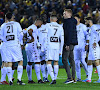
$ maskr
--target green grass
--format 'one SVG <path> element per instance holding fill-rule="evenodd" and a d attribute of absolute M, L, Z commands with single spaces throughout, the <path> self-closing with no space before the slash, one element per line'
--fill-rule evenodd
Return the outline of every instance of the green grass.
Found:
<path fill-rule="evenodd" d="M 100 84 L 97 84 L 93 83 L 94 80 L 95 82 L 98 78 L 98 74 L 94 74 L 94 70 L 93 72 L 92 81 L 92 83 L 86 83 L 80 82 L 69 84 L 67 84 L 67 85 L 63 83 L 66 79 L 67 78 L 66 73 L 64 69 L 59 69 L 58 79 L 57 80 L 57 84 L 55 85 L 49 85 L 49 83 L 43 84 L 38 84 L 37 81 L 36 75 L 34 69 L 32 73 L 33 75 L 32 76 L 33 80 L 37 83 L 35 84 L 28 84 L 27 82 L 28 80 L 26 70 L 23 71 L 23 77 L 22 78 L 24 83 L 25 81 L 26 85 L 25 86 L 21 86 L 16 84 L 17 80 L 16 77 L 17 79 L 17 73 L 16 75 L 17 71 L 15 71 L 14 75 L 15 79 L 14 84 L 12 86 L 6 85 L 0 85 L 0 90 L 100 90 Z M 84 70 L 82 68 L 82 79 L 85 79 L 86 77 Z M 50 75 L 49 77 L 50 82 L 51 80 Z M 94 69 L 95 71 L 95 68 Z"/>

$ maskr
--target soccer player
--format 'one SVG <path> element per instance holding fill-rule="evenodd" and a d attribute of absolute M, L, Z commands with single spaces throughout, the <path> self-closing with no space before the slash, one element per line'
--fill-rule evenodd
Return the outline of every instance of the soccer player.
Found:
<path fill-rule="evenodd" d="M 86 73 L 86 76 L 88 76 L 87 65 L 86 61 L 85 63 L 86 52 L 85 51 L 86 39 L 88 32 L 87 34 L 87 29 L 86 25 L 85 25 L 81 23 L 80 22 L 80 17 L 77 13 L 75 16 L 74 14 L 74 17 L 77 21 L 77 31 L 78 43 L 79 44 L 74 47 L 74 57 L 76 69 L 77 81 L 81 81 L 81 74 L 80 63 L 80 61 Z"/>
<path fill-rule="evenodd" d="M 20 39 L 24 38 L 23 37 L 23 32 L 21 27 L 19 23 L 14 21 L 12 21 L 13 16 L 12 13 L 8 12 L 5 16 L 5 18 L 7 22 L 3 24 L 2 23 L 1 30 L 1 36 L 3 43 L 1 51 L 2 61 L 3 59 L 6 63 L 7 61 L 7 73 L 10 84 L 10 85 L 14 84 L 12 82 L 12 62 L 15 61 L 13 62 L 18 62 L 18 66 L 17 71 L 18 75 L 17 77 L 18 81 L 17 79 L 17 84 L 21 85 L 25 85 L 26 84 L 22 82 L 21 79 L 23 71 L 23 59 L 22 55 L 21 48 L 18 38 L 19 35 Z"/>
<path fill-rule="evenodd" d="M 57 75 L 58 75 L 59 66 L 58 65 L 59 55 L 63 54 L 62 53 L 64 41 L 64 37 L 63 28 L 56 22 L 57 20 L 57 16 L 55 15 L 51 15 L 50 18 L 50 23 L 46 24 L 47 36 L 47 45 L 46 43 L 47 47 L 47 58 L 46 59 L 47 63 L 46 61 L 47 65 L 48 73 L 49 73 L 52 79 L 52 82 L 49 84 L 56 84 Z M 53 70 L 51 63 L 53 60 L 54 62 L 54 73 Z"/>
<path fill-rule="evenodd" d="M 100 28 L 97 27 L 97 25 L 93 24 L 93 21 L 91 17 L 87 17 L 89 18 L 86 18 L 87 25 L 88 25 L 90 30 L 89 43 L 89 50 L 88 61 L 87 65 L 88 63 L 88 78 L 82 81 L 85 82 L 91 82 L 92 73 L 93 69 L 92 61 L 94 61 L 95 64 L 98 72 L 99 79 L 93 83 L 100 83 L 100 47 L 98 43 L 100 40 Z M 88 50 L 88 45 L 87 48 Z"/>
<path fill-rule="evenodd" d="M 45 26 L 47 25 L 43 24 L 42 24 L 40 28 L 38 30 L 38 36 L 40 47 L 39 52 L 41 64 L 41 70 L 43 78 L 44 83 L 45 82 L 49 82 L 48 77 L 48 73 L 45 59 L 46 51 L 45 45 L 44 45 L 47 34 L 47 31 Z"/>
<path fill-rule="evenodd" d="M 28 83 L 35 83 L 32 79 L 32 65 L 34 61 L 35 64 L 35 71 L 37 76 L 38 82 L 39 83 L 45 83 L 41 80 L 40 71 L 40 62 L 39 53 L 37 47 L 41 47 L 40 46 L 37 39 L 38 30 L 37 27 L 40 27 L 42 23 L 40 19 L 38 19 L 33 23 L 35 24 L 33 24 L 27 28 L 27 36 L 26 34 L 27 38 L 27 43 L 25 47 L 25 49 L 27 57 L 27 63 L 28 63 L 26 68 L 28 77 Z"/>

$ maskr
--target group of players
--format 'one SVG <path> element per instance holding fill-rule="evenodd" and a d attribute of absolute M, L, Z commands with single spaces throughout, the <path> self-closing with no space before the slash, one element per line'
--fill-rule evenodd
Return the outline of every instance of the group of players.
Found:
<path fill-rule="evenodd" d="M 28 79 L 28 83 L 35 83 L 32 79 L 32 66 L 33 62 L 35 64 L 34 67 L 36 74 L 38 82 L 39 83 L 49 82 L 48 78 L 48 74 L 50 74 L 52 81 L 50 84 L 56 84 L 56 80 L 58 75 L 59 68 L 58 63 L 59 59 L 59 55 L 62 55 L 63 48 L 64 42 L 64 33 L 62 25 L 60 25 L 57 23 L 57 19 L 56 15 L 51 15 L 50 18 L 50 23 L 43 24 L 43 21 L 40 19 L 36 19 L 34 23 L 25 30 L 22 30 L 22 29 L 19 23 L 14 21 L 14 16 L 10 12 L 5 15 L 5 23 L 1 25 L 0 36 L 1 41 L 2 39 L 1 52 L 0 50 L 2 58 L 1 79 L 1 84 L 8 84 L 6 81 L 6 74 L 7 74 L 10 86 L 11 85 L 13 84 L 13 76 L 14 70 L 12 70 L 13 61 L 14 62 L 18 62 L 17 73 L 17 84 L 21 85 L 25 85 L 25 83 L 23 83 L 21 79 L 23 72 L 23 59 L 21 49 L 22 44 L 23 46 L 23 38 L 26 42 L 25 49 L 27 57 L 27 64 L 26 68 Z M 74 17 L 77 21 L 77 27 L 76 25 L 77 31 L 78 43 L 79 44 L 74 47 L 74 57 L 76 69 L 77 81 L 82 81 L 81 78 L 81 74 L 80 63 L 82 63 L 82 65 L 86 73 L 87 78 L 82 82 L 91 82 L 92 71 L 93 67 L 92 65 L 92 61 L 94 61 L 97 68 L 99 79 L 94 83 L 100 83 L 100 60 L 99 62 L 100 56 L 100 47 L 98 42 L 100 41 L 100 25 L 94 25 L 92 20 L 89 16 L 89 18 L 86 18 L 86 25 L 80 23 L 80 19 L 79 15 L 75 15 Z M 85 62 L 86 55 L 86 51 L 88 50 L 89 47 L 88 59 L 88 63 Z M 43 78 L 43 81 L 41 78 L 40 74 L 40 70 L 41 70 Z M 54 61 L 54 64 L 52 68 L 52 65 L 52 61 Z"/>

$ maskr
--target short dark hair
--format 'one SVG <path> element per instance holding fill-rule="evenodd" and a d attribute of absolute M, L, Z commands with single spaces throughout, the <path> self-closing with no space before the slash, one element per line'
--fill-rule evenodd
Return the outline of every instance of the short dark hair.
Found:
<path fill-rule="evenodd" d="M 87 17 L 84 19 L 93 21 L 92 17 Z"/>
<path fill-rule="evenodd" d="M 56 17 L 57 19 L 57 15 L 53 14 L 49 16 L 52 17 Z"/>
<path fill-rule="evenodd" d="M 79 14 L 75 14 L 74 17 L 76 17 L 80 19 L 80 18 Z"/>
<path fill-rule="evenodd" d="M 9 12 L 7 13 L 6 14 L 6 18 L 10 20 L 12 18 L 12 14 L 13 13 Z"/>

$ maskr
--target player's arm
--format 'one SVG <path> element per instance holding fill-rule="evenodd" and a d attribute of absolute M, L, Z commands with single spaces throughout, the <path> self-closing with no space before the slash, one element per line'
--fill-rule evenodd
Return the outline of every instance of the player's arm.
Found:
<path fill-rule="evenodd" d="M 18 30 L 17 28 L 18 32 L 19 40 L 21 45 L 23 45 L 23 31 L 20 24 L 18 23 L 17 22 L 17 26 Z"/>
<path fill-rule="evenodd" d="M 29 29 L 28 32 L 29 36 L 31 36 L 31 41 L 30 39 L 29 43 L 34 42 L 33 31 L 33 29 Z"/>
<path fill-rule="evenodd" d="M 60 39 L 60 53 L 58 54 L 62 55 L 63 48 L 64 42 L 64 33 L 63 28 L 61 28 L 61 32 Z"/>
<path fill-rule="evenodd" d="M 0 32 L 0 40 L 2 41 L 6 41 L 6 40 L 3 36 L 3 30 L 4 32 L 3 27 L 3 25 L 1 25 Z"/>

